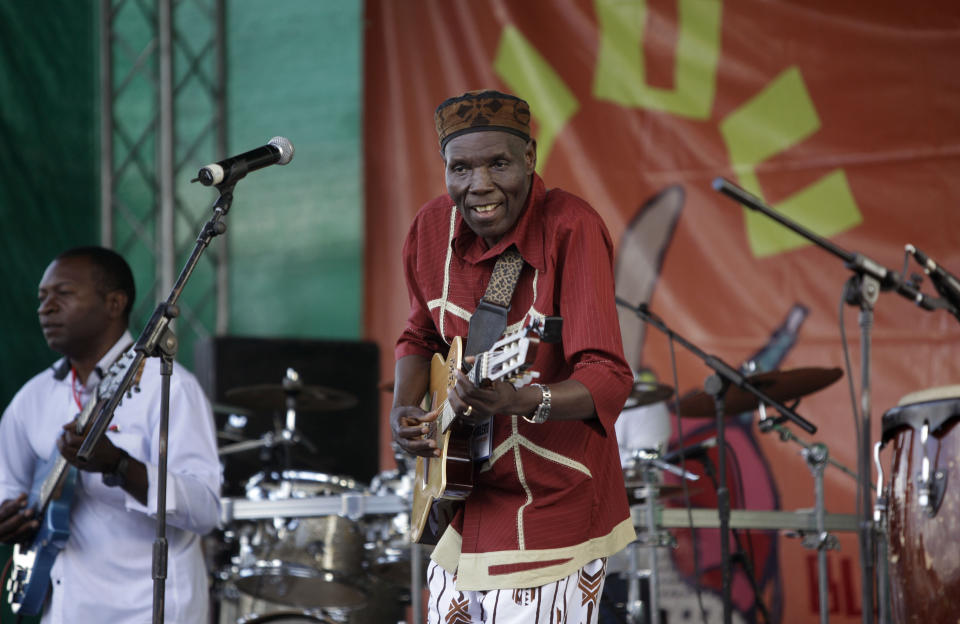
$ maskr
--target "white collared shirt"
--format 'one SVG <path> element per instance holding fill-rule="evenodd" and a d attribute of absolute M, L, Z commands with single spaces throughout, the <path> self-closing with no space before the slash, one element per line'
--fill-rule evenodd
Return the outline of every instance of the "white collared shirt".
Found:
<path fill-rule="evenodd" d="M 156 538 L 156 523 L 161 383 L 159 359 L 148 357 L 139 384 L 140 391 L 122 399 L 106 434 L 110 440 L 146 466 L 149 483 L 147 506 L 142 505 L 121 488 L 104 486 L 101 473 L 81 472 L 71 512 L 69 541 L 51 568 L 52 595 L 45 608 L 42 624 L 147 624 L 153 620 L 153 544 Z M 221 474 L 211 407 L 193 374 L 175 363 L 171 382 L 168 455 L 167 510 L 168 563 L 165 590 L 165 621 L 174 624 L 206 624 L 208 620 L 208 581 L 201 549 L 201 537 L 218 525 Z M 32 378 L 20 389 L 0 419 L 0 501 L 31 490 L 36 466 L 57 452 L 56 441 L 64 426 L 79 413 L 70 371 L 61 381 L 55 377 L 56 365 Z M 97 365 L 104 372 L 133 340 L 128 331 Z M 85 403 L 100 380 L 98 372 L 92 373 L 85 386 L 75 383 L 81 403 Z"/>

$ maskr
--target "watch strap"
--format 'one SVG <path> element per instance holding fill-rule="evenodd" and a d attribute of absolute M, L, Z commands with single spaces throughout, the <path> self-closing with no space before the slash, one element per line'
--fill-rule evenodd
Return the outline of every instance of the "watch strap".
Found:
<path fill-rule="evenodd" d="M 549 387 L 542 384 L 531 384 L 535 387 L 539 388 L 542 394 L 541 401 L 531 416 L 524 415 L 523 418 L 527 421 L 534 424 L 540 424 L 546 421 L 549 417 L 551 409 L 552 395 Z"/>

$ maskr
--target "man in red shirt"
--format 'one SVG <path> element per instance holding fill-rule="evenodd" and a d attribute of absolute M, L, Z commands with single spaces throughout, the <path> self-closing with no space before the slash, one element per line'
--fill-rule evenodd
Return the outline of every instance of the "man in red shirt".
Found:
<path fill-rule="evenodd" d="M 536 144 L 529 134 L 530 107 L 521 99 L 495 91 L 479 91 L 446 100 L 435 113 L 449 196 L 438 197 L 420 208 L 404 244 L 403 260 L 411 307 L 407 325 L 397 343 L 394 405 L 390 416 L 394 439 L 405 451 L 422 456 L 439 455 L 433 440 L 423 436 L 437 412 L 425 413 L 419 406 L 428 387 L 431 354 L 446 352 L 453 337 L 467 335 L 470 320 L 483 296 L 499 255 L 516 249 L 523 261 L 507 314 L 507 332 L 518 329 L 526 318 L 563 317 L 562 342 L 540 345 L 532 369 L 540 373 L 538 384 L 518 388 L 503 381 L 475 386 L 461 373 L 447 400 L 458 417 L 478 423 L 492 417 L 490 456 L 474 464 L 474 487 L 436 546 L 427 574 L 431 593 L 429 622 L 521 622 L 544 621 L 595 622 L 607 557 L 634 540 L 613 425 L 632 387 L 632 374 L 624 359 L 615 305 L 611 239 L 601 219 L 585 201 L 559 189 L 547 189 L 536 171 Z"/>

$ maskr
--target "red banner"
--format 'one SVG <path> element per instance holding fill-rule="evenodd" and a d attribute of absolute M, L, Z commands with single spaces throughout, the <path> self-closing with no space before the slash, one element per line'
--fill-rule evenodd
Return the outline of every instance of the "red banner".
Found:
<path fill-rule="evenodd" d="M 617 294 L 634 304 L 647 303 L 673 330 L 737 367 L 758 354 L 782 370 L 844 367 L 839 315 L 842 306 L 856 389 L 861 384 L 860 337 L 856 309 L 840 302 L 849 273 L 840 257 L 715 191 L 710 183 L 721 175 L 843 251 L 858 252 L 891 269 L 902 272 L 906 242 L 960 274 L 960 71 L 960 10 L 949 0 L 925 3 L 923 9 L 891 0 L 869 3 L 666 0 L 525 1 L 367 0 L 365 45 L 366 283 L 366 335 L 383 345 L 383 371 L 393 370 L 392 346 L 403 325 L 408 305 L 398 259 L 406 229 L 420 204 L 445 191 L 432 114 L 441 100 L 471 89 L 490 87 L 515 93 L 531 103 L 540 170 L 546 182 L 586 198 L 603 217 L 617 245 Z M 960 324 L 945 311 L 926 312 L 895 293 L 883 291 L 876 302 L 871 358 L 871 440 L 880 440 L 882 414 L 909 392 L 960 382 Z M 814 505 L 813 477 L 795 443 L 758 431 L 755 418 L 731 419 L 729 442 L 740 468 L 734 508 L 796 510 Z M 754 533 L 749 541 L 760 593 L 770 612 L 784 622 L 808 622 L 818 615 L 816 556 L 796 539 L 773 533 Z M 843 379 L 804 398 L 796 410 L 818 428 L 813 436 L 787 425 L 804 443 L 822 442 L 835 462 L 855 472 L 857 465 L 856 425 L 846 372 Z M 829 552 L 829 611 L 834 622 L 859 622 L 861 610 L 858 546 L 854 532 L 838 532 L 841 550 Z M 651 369 L 660 382 L 674 386 L 669 342 L 624 309 L 620 320 L 630 365 Z M 716 595 L 718 572 L 710 572 L 709 534 L 699 541 L 701 578 L 694 580 L 690 536 L 679 531 L 680 548 L 670 556 L 678 588 L 697 584 Z M 854 514 L 855 480 L 833 464 L 824 473 L 828 512 Z M 711 371 L 679 345 L 675 348 L 680 395 L 699 389 Z M 751 622 L 758 618 L 753 590 L 739 569 L 733 586 L 738 615 Z M 695 438 L 712 434 L 710 419 L 683 418 L 672 426 Z M 385 421 L 382 444 L 384 466 L 392 463 Z M 774 332 L 791 318 L 789 335 Z M 705 492 L 697 504 L 717 502 Z M 922 272 L 911 259 L 907 272 Z M 923 292 L 937 295 L 926 279 Z"/>

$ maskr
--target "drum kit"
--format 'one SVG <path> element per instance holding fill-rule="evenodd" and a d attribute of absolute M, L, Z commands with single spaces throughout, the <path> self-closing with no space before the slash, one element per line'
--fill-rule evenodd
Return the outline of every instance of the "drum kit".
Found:
<path fill-rule="evenodd" d="M 412 472 L 407 472 L 404 457 L 398 457 L 399 470 L 381 472 L 367 485 L 352 478 L 304 469 L 304 459 L 313 451 L 311 442 L 297 429 L 297 413 L 334 412 L 351 407 L 357 400 L 348 393 L 320 386 L 303 385 L 296 371 L 289 369 L 281 384 L 264 384 L 236 388 L 225 393 L 230 405 L 214 405 L 215 411 L 226 417 L 219 433 L 221 462 L 230 467 L 231 462 L 252 471 L 242 482 L 242 495 L 222 498 L 221 531 L 206 540 L 207 563 L 213 578 L 213 600 L 218 624 L 247 624 L 321 622 L 328 624 L 369 624 L 400 621 L 411 589 L 409 518 Z M 274 418 L 275 427 L 255 439 L 246 439 L 245 424 L 269 414 Z"/>
<path fill-rule="evenodd" d="M 257 453 L 256 468 L 244 481 L 242 495 L 222 499 L 222 531 L 206 542 L 219 624 L 369 623 L 401 621 L 404 607 L 421 585 L 414 577 L 422 571 L 421 548 L 412 547 L 409 539 L 412 474 L 402 453 L 397 453 L 398 470 L 384 471 L 365 484 L 348 477 L 301 469 L 295 450 L 309 454 L 312 443 L 297 431 L 297 412 L 337 411 L 354 404 L 352 395 L 325 387 L 302 385 L 296 372 L 289 369 L 282 383 L 240 387 L 226 394 L 231 405 L 216 405 L 214 409 L 228 417 L 220 432 L 220 456 L 225 463 Z M 957 541 L 958 503 L 948 485 L 960 479 L 957 459 L 960 447 L 952 433 L 960 417 L 960 385 L 910 394 L 883 416 L 882 439 L 873 447 L 878 476 L 874 523 L 878 549 L 878 596 L 897 622 L 945 621 L 958 612 L 960 560 L 947 545 Z M 666 404 L 674 389 L 651 381 L 637 381 L 618 422 L 618 436 L 632 443 L 622 450 L 626 490 L 639 537 L 623 554 L 620 568 L 611 561 L 611 575 L 625 579 L 627 591 L 619 605 L 628 623 L 660 623 L 657 551 L 677 544 L 667 528 L 718 528 L 718 509 L 668 508 L 663 503 L 702 491 L 698 475 L 676 465 L 678 458 L 694 456 L 688 451 L 663 453 L 670 432 L 649 418 L 654 410 L 668 420 Z M 751 394 L 732 387 L 726 396 L 725 415 L 760 410 L 759 431 L 777 433 L 781 441 L 798 444 L 814 479 L 816 504 L 814 510 L 784 511 L 731 510 L 729 528 L 782 530 L 802 536 L 805 547 L 818 551 L 821 603 L 826 606 L 826 552 L 837 545 L 831 531 L 859 531 L 857 518 L 851 514 L 826 513 L 823 498 L 823 471 L 828 464 L 855 478 L 856 474 L 830 457 L 825 444 L 803 442 L 766 413 L 763 404 Z M 839 369 L 806 368 L 750 375 L 750 380 L 779 402 L 795 402 L 836 382 L 843 375 Z M 714 418 L 713 398 L 703 391 L 681 397 L 675 404 L 683 418 Z M 246 439 L 239 424 L 273 409 L 278 426 L 255 439 Z M 619 429 L 631 421 L 630 412 L 645 413 L 644 440 Z M 892 474 L 887 482 L 878 455 L 883 447 L 892 447 Z M 665 472 L 680 477 L 680 484 L 662 483 Z M 700 443 L 698 453 L 713 445 Z"/>

